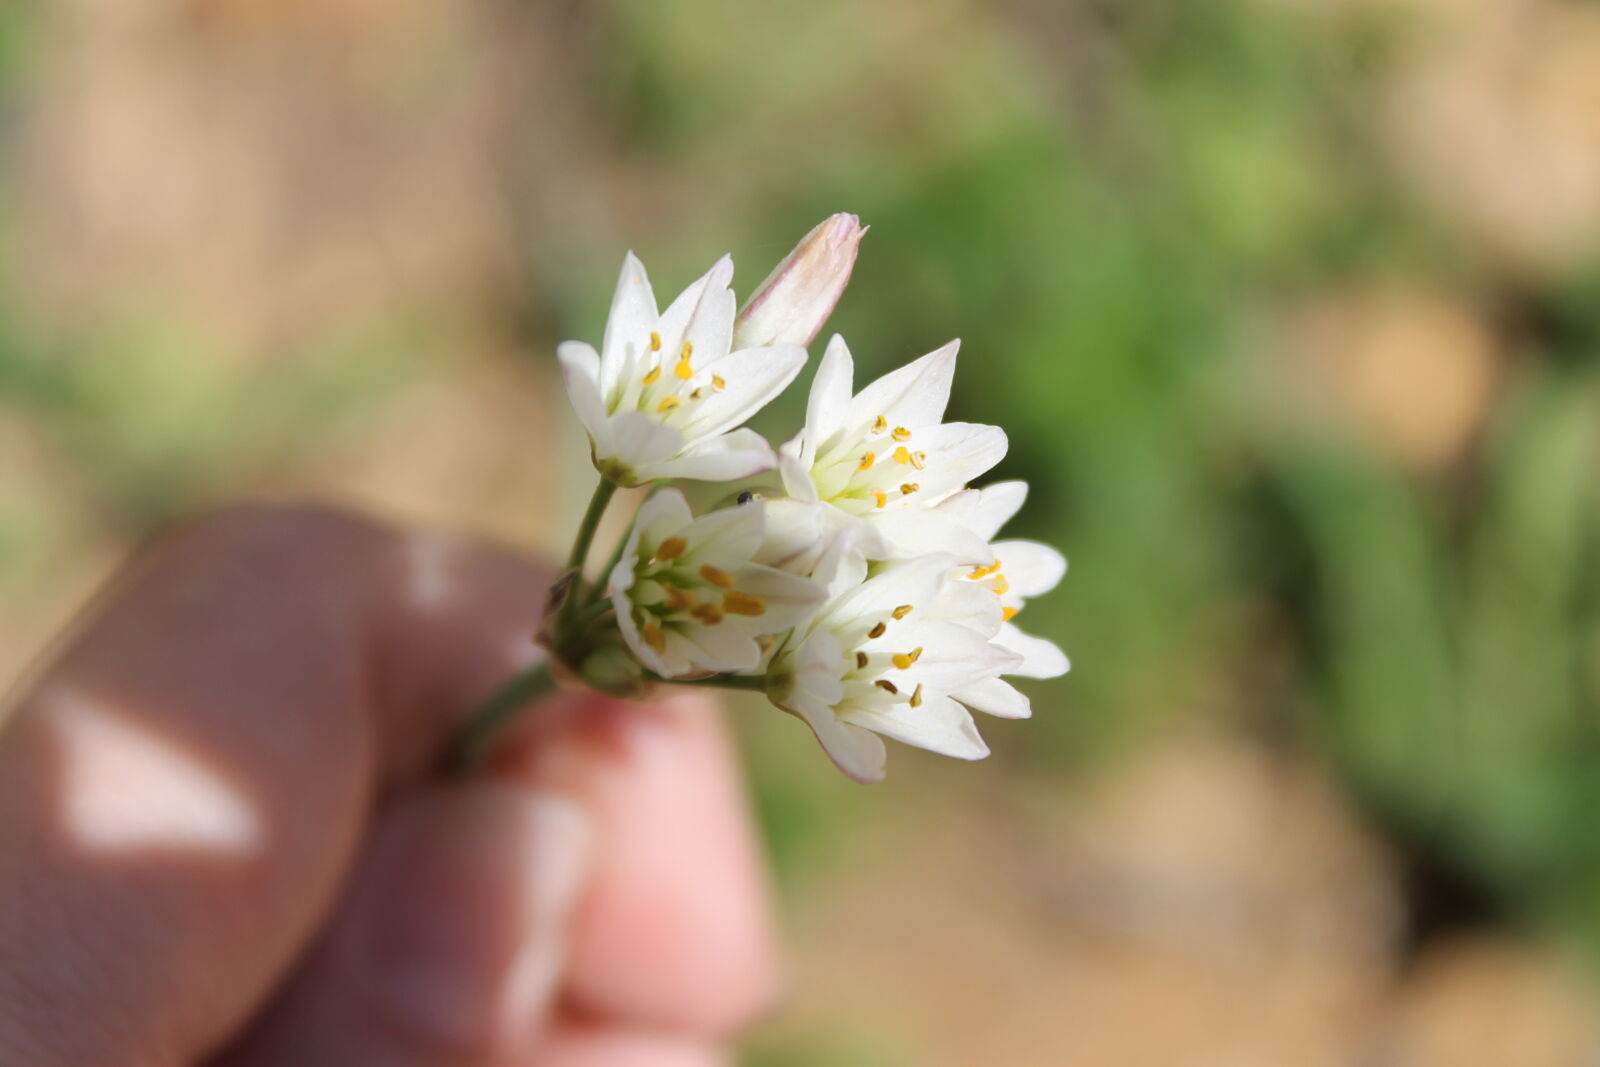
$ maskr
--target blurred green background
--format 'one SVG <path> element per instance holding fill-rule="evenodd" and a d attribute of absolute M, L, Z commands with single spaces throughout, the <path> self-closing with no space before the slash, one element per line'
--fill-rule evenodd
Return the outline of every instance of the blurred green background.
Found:
<path fill-rule="evenodd" d="M 1027 478 L 1033 495 L 1013 531 L 1061 546 L 1073 570 L 1024 620 L 1068 649 L 1074 673 L 1035 688 L 1032 722 L 985 724 L 997 755 L 975 768 L 895 750 L 888 785 L 865 791 L 837 779 L 798 724 L 753 705 L 736 714 L 791 919 L 795 1002 L 752 1043 L 750 1065 L 1584 1063 L 1600 1053 L 1590 975 L 1600 955 L 1600 478 L 1600 8 L 1567 0 L 879 0 L 508 3 L 504 0 L 140 0 L 111 9 L 13 4 L 0 10 L 0 112 L 9 163 L 0 205 L 0 669 L 14 674 L 125 553 L 154 530 L 215 502 L 257 492 L 330 495 L 404 519 L 471 527 L 539 549 L 561 544 L 589 487 L 582 446 L 552 374 L 555 341 L 598 335 L 621 250 L 634 247 L 668 294 L 731 249 L 744 292 L 820 217 L 848 209 L 873 226 L 837 317 L 867 377 L 961 336 L 954 416 L 1004 424 L 1013 445 L 997 476 Z M 798 390 L 756 424 L 784 439 L 800 419 Z"/>

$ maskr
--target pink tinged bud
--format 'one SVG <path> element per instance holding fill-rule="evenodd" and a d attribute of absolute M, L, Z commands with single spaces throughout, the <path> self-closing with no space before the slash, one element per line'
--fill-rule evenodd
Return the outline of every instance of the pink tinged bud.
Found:
<path fill-rule="evenodd" d="M 785 344 L 807 345 L 818 334 L 832 312 L 848 282 L 865 229 L 856 215 L 841 212 L 821 222 L 782 260 L 752 296 L 735 320 L 734 349 Z"/>

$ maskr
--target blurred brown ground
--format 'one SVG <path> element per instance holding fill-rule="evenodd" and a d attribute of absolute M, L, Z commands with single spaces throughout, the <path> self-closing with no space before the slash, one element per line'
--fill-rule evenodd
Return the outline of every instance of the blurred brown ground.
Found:
<path fill-rule="evenodd" d="M 29 90 L 19 171 L 25 294 L 42 321 L 65 333 L 91 332 L 137 306 L 181 317 L 213 376 L 248 376 L 374 320 L 424 320 L 438 358 L 420 362 L 362 414 L 218 473 L 219 494 L 281 490 L 327 494 L 407 520 L 459 524 L 547 548 L 581 454 L 546 364 L 521 358 L 512 291 L 521 257 L 584 235 L 622 234 L 664 196 L 608 162 L 606 138 L 571 66 L 584 61 L 592 12 L 583 5 L 425 0 L 66 0 L 53 11 Z M 817 1034 L 856 1036 L 891 1061 L 927 1065 L 1383 1065 L 1387 1067 L 1565 1067 L 1600 1062 L 1594 991 L 1565 960 L 1504 930 L 1458 930 L 1412 945 L 1404 876 L 1321 768 L 1233 733 L 1190 732 L 1153 740 L 1080 782 L 1015 788 L 899 752 L 893 786 L 847 805 L 853 824 L 832 861 L 797 878 L 789 902 L 795 969 L 794 999 L 766 1036 L 775 1048 Z M 1528 273 L 1550 269 L 1576 229 L 1600 224 L 1600 12 L 1572 4 L 1505 1 L 1430 5 L 1432 23 L 1379 121 L 1404 172 L 1466 230 Z M 1474 309 L 1452 294 L 1402 290 L 1329 293 L 1286 316 L 1287 373 L 1306 389 L 1332 394 L 1355 428 L 1411 467 L 1447 466 L 1477 434 L 1504 354 Z M 122 532 L 72 492 L 69 465 L 17 410 L 0 410 L 0 485 L 37 505 L 54 546 L 0 608 L 0 677 L 20 669 L 129 547 Z"/>

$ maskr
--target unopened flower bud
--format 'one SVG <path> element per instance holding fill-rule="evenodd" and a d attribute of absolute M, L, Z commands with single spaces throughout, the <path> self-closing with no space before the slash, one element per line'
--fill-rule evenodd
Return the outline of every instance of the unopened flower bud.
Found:
<path fill-rule="evenodd" d="M 752 296 L 735 320 L 734 341 L 735 349 L 782 344 L 806 345 L 818 334 L 835 307 L 850 278 L 860 242 L 866 231 L 855 214 L 839 213 L 821 222 L 782 260 Z"/>

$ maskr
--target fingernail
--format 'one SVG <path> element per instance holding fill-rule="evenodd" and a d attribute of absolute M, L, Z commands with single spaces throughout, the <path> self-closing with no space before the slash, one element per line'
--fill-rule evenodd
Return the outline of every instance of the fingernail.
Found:
<path fill-rule="evenodd" d="M 548 1009 L 565 960 L 567 923 L 589 867 L 591 821 L 587 812 L 569 797 L 493 782 L 478 782 L 414 802 L 413 809 L 395 814 L 363 889 L 371 901 L 352 939 L 353 957 L 379 1009 L 393 1025 L 422 1045 L 484 1056 L 514 1054 L 527 1044 Z"/>

